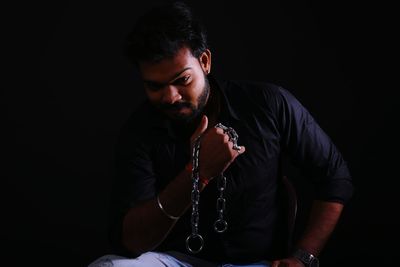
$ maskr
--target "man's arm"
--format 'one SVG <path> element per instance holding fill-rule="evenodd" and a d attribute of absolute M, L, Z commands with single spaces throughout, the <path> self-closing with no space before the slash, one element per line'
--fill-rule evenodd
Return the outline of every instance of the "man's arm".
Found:
<path fill-rule="evenodd" d="M 166 237 L 177 221 L 167 217 L 159 207 L 156 198 L 137 205 L 129 210 L 125 216 L 123 221 L 122 238 L 123 245 L 129 250 L 136 253 L 142 253 L 153 249 L 159 245 Z M 164 209 L 168 214 L 179 217 L 187 210 L 191 203 L 191 177 L 189 171 L 183 170 L 159 195 L 159 199 Z M 205 187 L 201 185 L 201 190 Z"/>
<path fill-rule="evenodd" d="M 159 245 L 167 236 L 170 231 L 177 221 L 170 218 L 159 208 L 156 198 L 137 205 L 129 209 L 123 220 L 122 231 L 122 244 L 129 250 L 135 253 L 142 253 L 153 249 Z M 210 180 L 228 168 L 228 167 L 235 159 L 239 155 L 237 151 L 232 148 L 232 143 L 222 129 L 212 127 L 207 130 L 208 126 L 208 118 L 204 116 L 199 126 L 191 138 L 192 142 L 196 137 L 201 135 L 201 148 L 199 157 L 200 167 L 199 173 L 201 177 Z M 159 195 L 160 202 L 164 210 L 169 214 L 176 217 L 182 216 L 191 204 L 191 194 L 192 188 L 191 175 L 191 171 L 183 170 L 175 179 L 171 181 Z M 200 184 L 200 191 L 203 191 L 205 185 Z M 242 145 L 241 154 L 245 152 L 245 147 Z"/>
<path fill-rule="evenodd" d="M 295 246 L 297 249 L 301 249 L 310 253 L 317 257 L 322 250 L 336 226 L 342 212 L 344 205 L 340 203 L 334 202 L 316 201 L 313 204 L 307 225 L 303 234 Z M 304 266 L 302 262 L 295 257 L 289 256 L 288 258 L 275 261 L 272 263 L 272 267 L 278 267 L 282 266 L 291 267 L 300 267 Z"/>
<path fill-rule="evenodd" d="M 277 110 L 281 127 L 282 139 L 284 146 L 288 151 L 293 163 L 304 172 L 305 177 L 309 177 L 311 182 L 315 185 L 316 193 L 315 198 L 310 213 L 309 219 L 302 236 L 295 246 L 297 248 L 316 256 L 321 252 L 336 226 L 342 212 L 344 205 L 351 197 L 353 188 L 349 171 L 347 165 L 339 151 L 328 135 L 324 132 L 311 115 L 301 104 L 295 97 L 285 90 L 281 88 L 277 103 Z M 292 256 L 289 258 L 279 261 L 275 261 L 272 266 L 305 266 L 301 261 Z"/>
<path fill-rule="evenodd" d="M 334 202 L 314 201 L 311 211 L 308 223 L 304 232 L 301 239 L 297 243 L 296 247 L 304 250 L 316 256 L 320 253 L 322 249 L 328 240 L 336 225 L 339 219 L 343 209 L 343 204 Z"/>

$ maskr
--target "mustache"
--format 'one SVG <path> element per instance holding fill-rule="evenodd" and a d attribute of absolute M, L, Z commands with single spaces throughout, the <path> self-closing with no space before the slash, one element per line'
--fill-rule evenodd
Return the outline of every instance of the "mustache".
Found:
<path fill-rule="evenodd" d="M 160 104 L 159 108 L 163 110 L 169 110 L 173 111 L 180 110 L 182 108 L 190 108 L 192 107 L 191 103 L 185 102 L 177 102 L 179 103 L 169 104 Z"/>

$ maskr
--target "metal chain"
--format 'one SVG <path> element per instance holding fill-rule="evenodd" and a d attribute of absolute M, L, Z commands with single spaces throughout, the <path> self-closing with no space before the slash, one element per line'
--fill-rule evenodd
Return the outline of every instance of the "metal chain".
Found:
<path fill-rule="evenodd" d="M 235 130 L 231 127 L 227 127 L 220 123 L 219 123 L 215 126 L 217 128 L 221 128 L 224 132 L 226 134 L 229 136 L 229 142 L 230 140 L 233 144 L 233 149 L 239 151 L 241 150 L 241 148 L 237 143 L 239 137 Z"/>
<path fill-rule="evenodd" d="M 200 194 L 198 185 L 199 181 L 199 163 L 200 141 L 200 137 L 197 137 L 194 143 L 192 151 L 192 183 L 193 185 L 191 195 L 192 206 L 191 223 L 192 233 L 187 237 L 186 242 L 186 247 L 189 252 L 195 254 L 201 251 L 203 247 L 204 241 L 202 236 L 198 233 L 199 219 L 199 208 Z M 197 248 L 193 248 L 193 243 L 196 243 L 197 240 Z"/>
<path fill-rule="evenodd" d="M 192 150 L 192 183 L 193 185 L 191 195 L 192 206 L 191 223 L 192 233 L 186 238 L 186 247 L 189 252 L 196 254 L 202 250 L 204 243 L 203 237 L 198 233 L 199 219 L 199 208 L 200 194 L 198 185 L 199 183 L 199 163 L 200 141 L 200 135 L 194 142 Z M 227 230 L 228 224 L 224 217 L 226 206 L 226 200 L 224 197 L 224 193 L 226 189 L 226 178 L 222 171 L 217 181 L 217 186 L 219 194 L 217 199 L 216 208 L 218 215 L 218 217 L 214 224 L 214 230 L 218 233 L 223 233 Z M 220 128 L 229 136 L 229 140 L 233 142 L 233 149 L 240 151 L 241 147 L 237 145 L 238 135 L 233 128 L 225 126 L 219 123 L 214 127 Z M 193 248 L 193 244 L 197 241 L 197 248 Z"/>
<path fill-rule="evenodd" d="M 217 181 L 217 185 L 219 193 L 219 195 L 217 199 L 216 210 L 217 208 L 218 218 L 214 224 L 214 230 L 218 233 L 224 233 L 227 229 L 228 225 L 227 221 L 223 218 L 225 210 L 226 204 L 226 199 L 224 198 L 224 194 L 226 187 L 226 178 L 223 173 L 221 173 Z"/>

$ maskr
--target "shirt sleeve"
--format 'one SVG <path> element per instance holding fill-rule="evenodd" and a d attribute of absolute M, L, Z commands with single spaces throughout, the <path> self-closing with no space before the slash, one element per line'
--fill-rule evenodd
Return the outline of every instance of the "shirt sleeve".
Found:
<path fill-rule="evenodd" d="M 309 177 L 316 186 L 316 198 L 321 200 L 345 203 L 350 199 L 353 193 L 352 179 L 347 164 L 342 155 L 331 139 L 321 128 L 312 116 L 300 102 L 290 93 L 285 89 L 279 87 L 276 101 L 276 105 L 278 118 L 277 120 L 280 124 L 281 140 L 281 144 L 287 151 L 295 166 L 301 169 L 307 177 Z"/>

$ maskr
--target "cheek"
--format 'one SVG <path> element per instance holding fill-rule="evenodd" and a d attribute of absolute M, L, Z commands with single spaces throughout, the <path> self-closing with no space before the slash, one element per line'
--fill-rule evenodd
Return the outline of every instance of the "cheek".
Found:
<path fill-rule="evenodd" d="M 147 97 L 151 103 L 159 103 L 161 100 L 161 95 L 160 93 L 152 92 L 148 91 L 150 90 L 146 90 L 146 93 Z"/>
<path fill-rule="evenodd" d="M 161 96 L 159 94 L 155 93 L 150 93 L 146 91 L 146 93 L 147 97 L 150 102 L 151 103 L 155 105 L 158 105 L 161 101 Z"/>
<path fill-rule="evenodd" d="M 193 84 L 191 92 L 191 99 L 193 100 L 197 100 L 198 98 L 202 93 L 205 85 L 204 80 L 199 79 L 197 83 L 195 84 Z"/>

